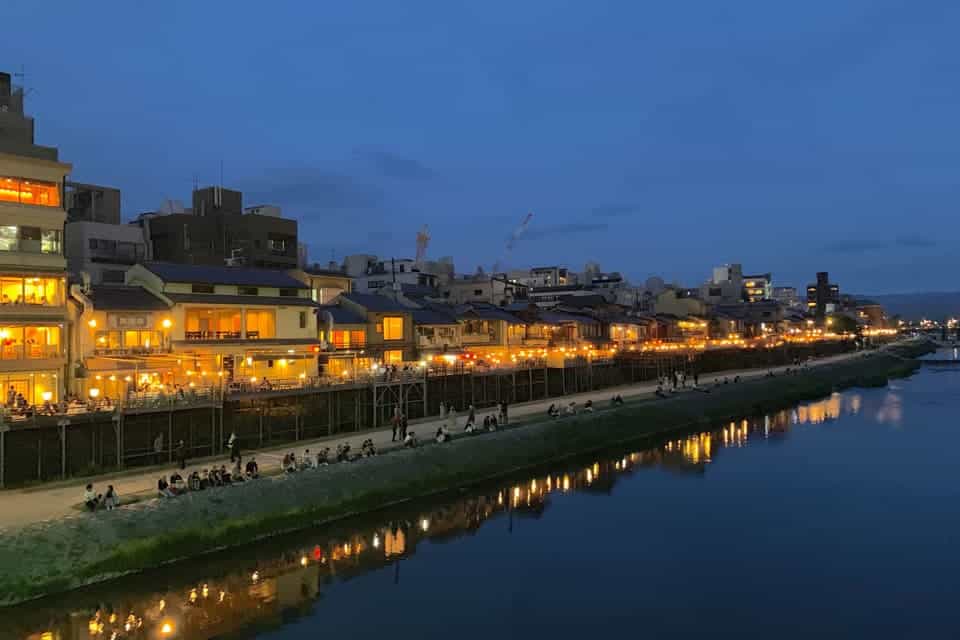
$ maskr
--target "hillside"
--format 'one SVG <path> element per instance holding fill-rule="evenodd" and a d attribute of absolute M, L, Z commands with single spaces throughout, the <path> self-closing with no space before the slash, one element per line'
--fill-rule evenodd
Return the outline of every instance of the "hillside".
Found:
<path fill-rule="evenodd" d="M 884 306 L 890 316 L 899 315 L 906 319 L 918 319 L 922 318 L 939 319 L 950 317 L 960 317 L 960 291 L 952 292 L 928 292 L 901 294 L 873 295 L 866 297 Z"/>

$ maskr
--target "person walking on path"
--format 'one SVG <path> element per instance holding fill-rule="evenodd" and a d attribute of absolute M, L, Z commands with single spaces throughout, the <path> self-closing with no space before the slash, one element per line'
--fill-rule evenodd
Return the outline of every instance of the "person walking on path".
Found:
<path fill-rule="evenodd" d="M 234 432 L 232 432 L 228 443 L 230 450 L 230 461 L 233 462 L 240 457 L 240 450 L 239 439 Z"/>
<path fill-rule="evenodd" d="M 176 448 L 176 458 L 178 462 L 180 470 L 184 470 L 186 466 L 186 456 L 185 443 L 181 438 Z"/>
<path fill-rule="evenodd" d="M 153 451 L 154 452 L 155 464 L 160 464 L 162 459 L 163 447 L 163 443 L 164 441 L 162 432 L 156 436 L 154 440 Z"/>
<path fill-rule="evenodd" d="M 400 417 L 399 413 L 395 412 L 391 420 L 392 426 L 392 436 L 391 441 L 394 442 L 397 440 L 398 431 L 400 423 Z"/>
<path fill-rule="evenodd" d="M 400 419 L 400 440 L 403 441 L 407 438 L 408 420 L 406 414 L 401 414 Z"/>
<path fill-rule="evenodd" d="M 501 414 L 500 424 L 504 425 L 508 424 L 508 402 L 504 400 L 501 404 L 501 408 L 500 412 Z"/>

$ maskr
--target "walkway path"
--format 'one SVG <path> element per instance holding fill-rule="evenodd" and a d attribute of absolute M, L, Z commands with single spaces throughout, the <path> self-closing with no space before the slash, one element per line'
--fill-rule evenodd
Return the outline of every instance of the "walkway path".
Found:
<path fill-rule="evenodd" d="M 164 465 L 159 467 L 141 468 L 94 477 L 69 480 L 31 488 L 0 491 L 0 528 L 14 527 L 76 513 L 86 484 L 91 482 L 98 493 L 105 492 L 107 485 L 112 483 L 118 491 L 122 502 L 124 496 L 149 495 L 155 492 L 157 479 L 172 472 L 175 465 Z M 392 445 L 390 428 L 332 436 L 314 440 L 306 440 L 258 450 L 243 450 L 244 461 L 255 456 L 262 473 L 278 469 L 284 454 L 293 451 L 299 456 L 308 448 L 314 454 L 325 446 L 334 451 L 339 443 L 349 443 L 353 452 L 359 453 L 361 443 L 370 437 L 379 451 L 387 449 Z M 626 399 L 653 396 L 657 383 L 645 383 L 622 386 L 509 406 L 510 421 L 544 413 L 551 403 L 564 404 L 574 400 L 581 404 L 591 397 L 596 404 L 605 405 L 613 395 L 618 393 Z M 707 384 L 718 378 L 739 376 L 744 379 L 764 376 L 769 368 L 710 373 L 702 376 L 701 383 Z M 441 423 L 439 416 L 412 422 L 409 427 L 421 440 L 431 438 Z M 187 467 L 187 472 L 223 464 L 231 468 L 229 456 L 216 456 L 208 458 L 192 460 Z M 816 360 L 812 366 L 819 366 L 855 357 L 860 354 L 855 352 Z M 467 414 L 462 411 L 458 414 L 457 427 L 462 430 Z M 492 410 L 477 411 L 478 423 Z M 775 371 L 781 371 L 787 367 L 777 367 Z"/>

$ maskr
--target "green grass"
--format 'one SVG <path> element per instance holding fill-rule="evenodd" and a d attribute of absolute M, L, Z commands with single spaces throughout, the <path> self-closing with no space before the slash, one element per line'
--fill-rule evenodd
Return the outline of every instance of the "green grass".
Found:
<path fill-rule="evenodd" d="M 91 518 L 74 523 L 72 532 L 65 533 L 69 545 L 55 554 L 61 565 L 39 556 L 51 552 L 51 542 L 42 540 L 46 533 L 38 532 L 18 542 L 18 549 L 8 553 L 19 561 L 0 572 L 0 602 L 11 603 L 146 569 L 373 510 L 607 448 L 611 446 L 654 436 L 687 432 L 750 414 L 768 413 L 854 386 L 870 387 L 886 385 L 888 378 L 911 375 L 920 364 L 908 358 L 919 354 L 914 348 L 894 355 L 877 354 L 865 359 L 840 363 L 796 375 L 758 379 L 720 387 L 707 394 L 691 392 L 668 400 L 630 402 L 622 408 L 548 422 L 537 421 L 522 428 L 384 455 L 353 465 L 334 465 L 325 473 L 307 474 L 262 488 L 278 492 L 300 491 L 304 502 L 293 508 L 272 506 L 270 499 L 246 499 L 249 514 L 224 518 L 217 511 L 224 501 L 213 496 L 168 508 L 188 510 L 175 519 L 182 526 L 152 526 L 132 520 L 111 523 Z M 147 518 L 168 518 L 169 512 L 137 514 Z M 243 486 L 229 498 L 244 501 Z M 103 538 L 115 538 L 105 545 Z"/>

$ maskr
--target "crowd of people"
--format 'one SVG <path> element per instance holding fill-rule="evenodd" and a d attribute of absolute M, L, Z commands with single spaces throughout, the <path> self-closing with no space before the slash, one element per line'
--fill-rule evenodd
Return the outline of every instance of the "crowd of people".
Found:
<path fill-rule="evenodd" d="M 24 395 L 11 385 L 6 393 L 5 411 L 12 420 L 24 420 L 35 416 L 46 416 L 69 415 L 100 411 L 113 411 L 116 406 L 114 401 L 108 396 L 84 400 L 73 394 L 66 394 L 63 400 L 56 402 L 47 399 L 41 404 L 31 404 Z"/>
<path fill-rule="evenodd" d="M 210 488 L 228 486 L 257 479 L 259 475 L 259 466 L 253 456 L 244 465 L 239 457 L 234 460 L 231 470 L 224 463 L 218 467 L 215 465 L 183 474 L 178 469 L 168 476 L 161 476 L 157 482 L 157 493 L 160 498 L 172 498 L 193 491 L 202 491 Z"/>

